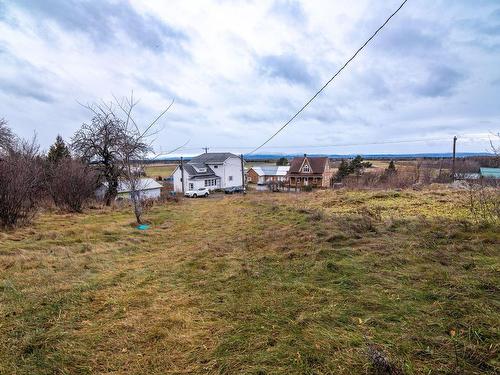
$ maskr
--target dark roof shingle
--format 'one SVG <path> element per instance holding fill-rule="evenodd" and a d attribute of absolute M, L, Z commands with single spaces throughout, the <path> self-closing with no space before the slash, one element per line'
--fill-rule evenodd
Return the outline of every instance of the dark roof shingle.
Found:
<path fill-rule="evenodd" d="M 239 157 L 234 154 L 226 152 L 222 153 L 205 153 L 197 156 L 193 158 L 188 162 L 189 164 L 198 163 L 222 163 L 226 160 L 231 157 L 235 157 L 237 158 Z"/>
<path fill-rule="evenodd" d="M 205 176 L 208 177 L 216 177 L 215 173 L 214 172 L 210 167 L 206 166 L 203 167 L 207 169 L 203 172 L 198 172 L 194 167 L 194 166 L 189 163 L 184 163 L 186 164 L 183 164 L 185 170 L 190 176 L 195 177 Z M 196 164 L 197 166 L 200 164 Z"/>
<path fill-rule="evenodd" d="M 307 157 L 310 166 L 313 174 L 323 174 L 323 173 L 328 162 L 328 157 Z M 302 166 L 305 157 L 295 157 L 291 162 L 288 174 L 295 173 L 300 173 L 300 167 Z"/>

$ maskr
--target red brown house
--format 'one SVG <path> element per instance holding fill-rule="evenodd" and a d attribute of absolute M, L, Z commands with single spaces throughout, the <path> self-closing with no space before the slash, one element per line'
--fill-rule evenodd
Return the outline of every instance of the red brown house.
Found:
<path fill-rule="evenodd" d="M 305 153 L 304 156 L 295 158 L 291 161 L 290 168 L 287 174 L 287 179 L 290 187 L 300 187 L 304 186 L 321 187 L 330 187 L 333 173 L 330 168 L 328 157 L 308 157 Z"/>

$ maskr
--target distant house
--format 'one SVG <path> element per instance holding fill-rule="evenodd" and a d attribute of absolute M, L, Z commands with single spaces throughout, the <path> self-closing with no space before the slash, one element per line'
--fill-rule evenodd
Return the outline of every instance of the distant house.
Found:
<path fill-rule="evenodd" d="M 500 168 L 489 168 L 481 167 L 480 170 L 480 176 L 484 178 L 489 178 L 500 179 Z"/>
<path fill-rule="evenodd" d="M 139 178 L 137 185 L 137 193 L 141 199 L 156 199 L 160 197 L 161 193 L 161 188 L 164 187 L 152 178 Z M 117 191 L 117 198 L 131 199 L 131 188 L 128 180 L 120 180 L 118 184 Z M 103 199 L 105 195 L 108 188 L 107 182 L 103 182 L 96 191 L 96 197 L 99 199 Z"/>
<path fill-rule="evenodd" d="M 250 183 L 255 183 L 259 185 L 265 184 L 269 182 L 283 182 L 286 180 L 286 176 L 290 168 L 289 166 L 254 166 L 249 169 L 247 173 L 247 181 Z"/>
<path fill-rule="evenodd" d="M 292 160 L 286 177 L 288 181 L 289 186 L 299 188 L 303 186 L 320 187 L 330 187 L 333 173 L 330 168 L 328 157 L 308 157 L 305 153 L 303 157 L 297 157 Z"/>
<path fill-rule="evenodd" d="M 241 163 L 240 157 L 231 153 L 206 153 L 195 157 L 181 165 L 177 166 L 172 174 L 174 191 L 179 192 L 193 190 L 206 186 L 209 190 L 222 189 L 235 186 L 238 187 L 243 186 Z"/>
<path fill-rule="evenodd" d="M 493 168 L 481 167 L 479 173 L 472 173 L 468 172 L 464 173 L 456 173 L 456 179 L 461 180 L 478 180 L 483 178 L 486 179 L 500 179 L 500 168 Z"/>

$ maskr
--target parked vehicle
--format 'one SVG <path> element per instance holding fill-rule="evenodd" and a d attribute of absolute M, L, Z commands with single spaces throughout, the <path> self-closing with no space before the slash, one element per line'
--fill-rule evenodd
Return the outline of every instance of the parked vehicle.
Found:
<path fill-rule="evenodd" d="M 225 194 L 243 193 L 245 193 L 245 191 L 243 187 L 241 186 L 233 186 L 235 187 L 231 187 L 224 189 Z"/>
<path fill-rule="evenodd" d="M 195 198 L 200 197 L 208 197 L 210 193 L 207 187 L 202 187 L 195 190 L 190 190 L 186 191 L 184 195 L 187 197 Z"/>

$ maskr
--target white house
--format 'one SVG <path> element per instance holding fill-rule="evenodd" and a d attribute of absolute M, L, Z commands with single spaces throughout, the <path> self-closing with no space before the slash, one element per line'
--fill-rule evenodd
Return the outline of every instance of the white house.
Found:
<path fill-rule="evenodd" d="M 241 158 L 231 153 L 206 153 L 195 157 L 181 165 L 177 166 L 172 174 L 174 190 L 179 192 L 197 189 L 201 187 L 206 187 L 210 190 L 220 189 L 243 186 Z"/>
<path fill-rule="evenodd" d="M 161 193 L 161 189 L 163 186 L 152 178 L 140 178 L 138 181 L 138 185 L 137 187 L 138 193 L 141 199 L 156 199 L 160 197 Z M 118 192 L 117 199 L 120 198 L 130 199 L 131 188 L 129 182 L 126 180 L 120 180 L 118 184 L 117 190 Z M 96 197 L 99 199 L 103 199 L 108 188 L 107 182 L 103 182 L 96 191 Z"/>

